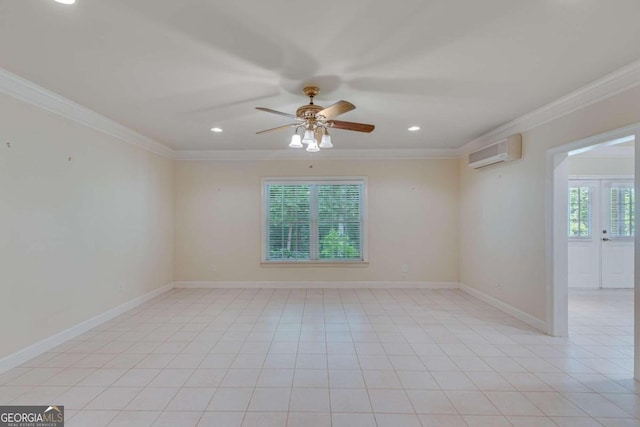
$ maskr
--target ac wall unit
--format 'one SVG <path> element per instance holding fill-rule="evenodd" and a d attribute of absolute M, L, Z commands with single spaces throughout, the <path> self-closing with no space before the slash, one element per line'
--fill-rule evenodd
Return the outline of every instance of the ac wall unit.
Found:
<path fill-rule="evenodd" d="M 485 148 L 476 151 L 469 154 L 468 161 L 468 166 L 476 169 L 500 163 L 504 163 L 522 158 L 522 139 L 521 134 L 515 134 Z"/>

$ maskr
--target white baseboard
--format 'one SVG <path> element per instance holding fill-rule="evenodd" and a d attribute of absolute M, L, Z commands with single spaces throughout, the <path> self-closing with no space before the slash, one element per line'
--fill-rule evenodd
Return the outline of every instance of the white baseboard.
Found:
<path fill-rule="evenodd" d="M 476 289 L 464 284 L 460 283 L 459 288 L 470 295 L 519 320 L 547 334 L 547 327 L 546 322 L 532 316 L 527 313 Z"/>
<path fill-rule="evenodd" d="M 173 282 L 140 296 L 65 330 L 35 343 L 23 349 L 6 356 L 0 360 L 0 374 L 20 365 L 67 341 L 77 337 L 93 328 L 102 324 L 146 302 L 155 297 L 173 289 Z"/>
<path fill-rule="evenodd" d="M 458 282 L 418 282 L 400 281 L 396 282 L 392 281 L 347 281 L 343 282 L 335 281 L 307 281 L 303 282 L 299 281 L 178 281 L 173 283 L 175 288 L 248 288 L 254 289 L 259 288 L 277 289 L 310 288 L 315 289 L 319 288 L 340 289 L 369 288 L 386 288 L 395 289 L 408 288 L 431 289 L 458 289 Z"/>

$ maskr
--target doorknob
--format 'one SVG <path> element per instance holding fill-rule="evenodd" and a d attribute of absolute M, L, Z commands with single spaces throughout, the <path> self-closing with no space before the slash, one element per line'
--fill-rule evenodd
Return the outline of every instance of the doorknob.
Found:
<path fill-rule="evenodd" d="M 610 239 L 605 237 L 601 239 L 603 240 L 601 241 L 609 241 Z"/>

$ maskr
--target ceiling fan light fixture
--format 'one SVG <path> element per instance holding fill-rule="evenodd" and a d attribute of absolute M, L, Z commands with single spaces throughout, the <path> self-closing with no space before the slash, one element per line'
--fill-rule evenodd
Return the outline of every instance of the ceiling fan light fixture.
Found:
<path fill-rule="evenodd" d="M 308 143 L 308 145 L 306 149 L 307 152 L 317 152 L 320 150 L 316 141 L 313 139 L 312 141 Z"/>
<path fill-rule="evenodd" d="M 256 135 L 274 131 L 284 130 L 288 128 L 296 128 L 289 144 L 290 148 L 299 148 L 307 146 L 306 151 L 311 152 L 317 152 L 321 149 L 334 147 L 328 131 L 329 127 L 338 129 L 368 133 L 372 132 L 376 126 L 370 124 L 342 121 L 334 118 L 357 108 L 348 101 L 341 100 L 325 108 L 313 103 L 314 97 L 319 93 L 319 88 L 314 86 L 308 86 L 304 88 L 304 94 L 310 97 L 309 105 L 303 105 L 296 110 L 295 114 L 291 114 L 264 107 L 254 107 L 258 110 L 287 117 L 297 122 L 256 132 Z M 297 132 L 302 129 L 302 134 Z"/>
<path fill-rule="evenodd" d="M 322 136 L 321 141 L 319 147 L 322 148 L 332 148 L 333 146 L 332 142 L 331 141 L 331 137 L 326 129 L 324 133 Z"/>
<path fill-rule="evenodd" d="M 304 133 L 304 135 L 302 139 L 302 143 L 308 144 L 315 143 L 317 143 L 316 142 L 313 130 L 309 128 L 307 128 Z"/>
<path fill-rule="evenodd" d="M 294 148 L 302 148 L 303 146 L 302 141 L 301 143 L 301 138 L 299 134 L 295 133 L 292 137 L 290 142 L 289 147 Z"/>

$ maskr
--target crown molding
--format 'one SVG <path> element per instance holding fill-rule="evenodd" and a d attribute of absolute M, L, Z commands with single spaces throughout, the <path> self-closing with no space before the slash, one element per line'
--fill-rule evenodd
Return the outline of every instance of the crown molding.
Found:
<path fill-rule="evenodd" d="M 457 158 L 456 150 L 452 149 L 340 149 L 322 150 L 316 153 L 308 153 L 304 150 L 290 149 L 280 150 L 219 150 L 197 151 L 175 151 L 175 160 L 190 161 L 218 160 L 224 161 L 270 160 L 291 159 L 312 160 L 335 159 L 430 159 Z"/>
<path fill-rule="evenodd" d="M 183 160 L 223 160 L 228 161 L 286 159 L 411 159 L 457 158 L 464 156 L 473 151 L 483 148 L 515 133 L 521 133 L 549 122 L 630 89 L 640 84 L 640 61 L 636 61 L 579 89 L 548 104 L 498 127 L 456 149 L 339 149 L 325 150 L 311 154 L 301 150 L 174 150 L 75 102 L 0 68 L 0 92 L 103 133 L 140 148 L 170 159 Z"/>
<path fill-rule="evenodd" d="M 110 119 L 79 104 L 5 70 L 0 67 L 0 92 L 32 105 L 111 136 L 142 149 L 170 159 L 175 158 L 175 151 L 168 147 L 150 138 L 140 134 Z"/>
<path fill-rule="evenodd" d="M 500 126 L 479 137 L 474 139 L 456 150 L 457 156 L 464 156 L 475 150 L 483 148 L 511 135 L 524 132 L 549 122 L 630 89 L 640 84 L 640 61 L 636 61 L 586 85 L 548 104 Z"/>

